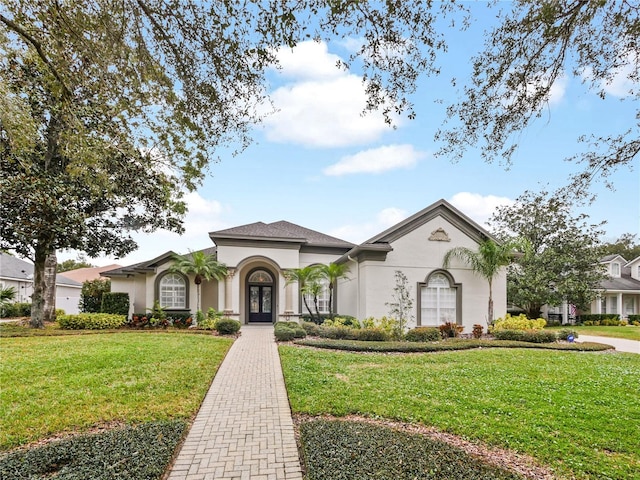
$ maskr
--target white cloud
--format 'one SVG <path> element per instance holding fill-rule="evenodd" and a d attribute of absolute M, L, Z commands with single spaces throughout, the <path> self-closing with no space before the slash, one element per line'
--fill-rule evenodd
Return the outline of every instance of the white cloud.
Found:
<path fill-rule="evenodd" d="M 341 158 L 340 161 L 324 169 L 323 174 L 331 176 L 338 176 L 357 173 L 372 173 L 376 174 L 388 171 L 403 168 L 410 168 L 415 166 L 419 160 L 425 157 L 426 153 L 414 149 L 412 145 L 406 144 L 401 145 L 389 145 L 363 151 Z"/>
<path fill-rule="evenodd" d="M 637 66 L 640 60 L 638 53 L 627 53 L 627 55 L 619 57 L 620 63 L 623 63 L 620 67 L 609 72 L 609 80 L 602 80 L 597 84 L 607 94 L 619 98 L 623 98 L 637 94 L 639 85 Z M 586 68 L 581 75 L 584 80 L 588 82 L 594 82 L 593 70 L 590 68 Z"/>
<path fill-rule="evenodd" d="M 393 207 L 389 207 L 382 210 L 376 215 L 375 219 L 363 223 L 346 225 L 336 228 L 329 232 L 330 235 L 358 244 L 374 236 L 407 218 L 407 212 L 401 209 Z"/>
<path fill-rule="evenodd" d="M 451 197 L 449 201 L 452 205 L 461 211 L 466 215 L 478 223 L 486 227 L 488 221 L 499 206 L 513 205 L 514 201 L 507 197 L 502 197 L 491 195 L 484 196 L 476 193 L 464 192 L 459 192 Z"/>
<path fill-rule="evenodd" d="M 286 77 L 292 77 L 298 79 L 312 79 L 316 80 L 327 79 L 334 79 L 344 75 L 344 71 L 337 67 L 338 62 L 341 60 L 339 56 L 328 52 L 328 47 L 325 42 L 307 41 L 299 43 L 294 49 L 282 47 L 276 52 L 276 57 L 280 66 L 280 73 Z"/>
<path fill-rule="evenodd" d="M 366 95 L 364 86 L 360 77 L 338 69 L 335 65 L 339 57 L 328 52 L 325 43 L 302 42 L 292 50 L 278 52 L 281 68 L 281 78 L 293 78 L 291 82 L 277 88 L 269 94 L 277 112 L 266 117 L 263 123 L 267 139 L 274 142 L 299 144 L 314 147 L 341 147 L 353 145 L 362 145 L 379 139 L 390 128 L 385 122 L 382 114 L 378 112 L 362 113 L 366 105 Z M 395 119 L 396 126 L 400 123 L 399 119 Z"/>

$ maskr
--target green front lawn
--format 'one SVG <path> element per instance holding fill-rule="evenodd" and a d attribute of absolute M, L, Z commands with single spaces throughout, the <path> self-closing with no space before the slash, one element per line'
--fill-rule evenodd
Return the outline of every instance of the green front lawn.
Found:
<path fill-rule="evenodd" d="M 565 328 L 569 328 L 576 331 L 580 335 L 587 335 L 619 338 L 640 341 L 640 326 L 570 326 L 568 327 L 548 327 L 549 329 L 558 330 Z"/>
<path fill-rule="evenodd" d="M 525 453 L 552 467 L 559 477 L 586 479 L 633 479 L 640 469 L 640 452 L 636 446 L 640 434 L 640 393 L 638 383 L 640 376 L 640 356 L 631 354 L 604 354 L 514 349 L 510 350 L 489 349 L 431 354 L 364 354 L 322 351 L 282 345 L 280 351 L 290 402 L 294 412 L 314 415 L 327 414 L 342 416 L 353 413 L 428 425 L 467 438 Z"/>
<path fill-rule="evenodd" d="M 119 423 L 133 424 L 171 419 L 189 419 L 197 410 L 219 365 L 231 344 L 232 340 L 206 335 L 192 335 L 177 333 L 148 333 L 125 332 L 99 335 L 41 336 L 21 338 L 0 338 L 0 451 L 65 432 L 84 431 L 96 425 Z"/>

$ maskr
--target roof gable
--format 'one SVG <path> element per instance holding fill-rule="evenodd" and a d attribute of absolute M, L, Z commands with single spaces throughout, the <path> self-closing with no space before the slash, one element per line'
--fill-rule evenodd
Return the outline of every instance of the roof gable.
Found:
<path fill-rule="evenodd" d="M 624 264 L 628 263 L 627 262 L 626 259 L 619 254 L 611 254 L 605 256 L 600 259 L 600 263 L 610 263 L 616 260 L 618 260 Z"/>
<path fill-rule="evenodd" d="M 490 233 L 474 221 L 458 210 L 445 200 L 441 199 L 413 215 L 366 241 L 362 244 L 388 243 L 392 242 L 402 237 L 437 217 L 441 216 L 475 241 L 479 243 L 488 238 L 497 241 Z"/>
<path fill-rule="evenodd" d="M 0 253 L 0 278 L 4 278 L 9 279 L 26 282 L 33 282 L 34 265 L 28 262 L 4 253 Z M 56 284 L 78 287 L 83 285 L 79 282 L 66 277 L 62 274 L 56 274 Z"/>

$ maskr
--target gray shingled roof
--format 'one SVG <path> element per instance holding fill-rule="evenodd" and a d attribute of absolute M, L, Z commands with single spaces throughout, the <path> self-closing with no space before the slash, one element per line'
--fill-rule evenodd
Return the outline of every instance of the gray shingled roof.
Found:
<path fill-rule="evenodd" d="M 175 252 L 169 251 L 161 255 L 150 260 L 103 272 L 101 272 L 101 276 L 106 276 L 106 277 L 130 274 L 155 268 L 158 262 L 168 259 Z M 216 247 L 215 246 L 209 247 L 199 250 L 203 252 L 207 255 L 216 255 L 217 251 Z"/>
<path fill-rule="evenodd" d="M 4 253 L 0 253 L 0 278 L 12 279 L 15 280 L 29 282 L 33 280 L 34 266 L 30 263 L 20 259 Z M 56 284 L 72 286 L 82 286 L 81 283 L 68 278 L 63 275 L 59 274 L 56 277 Z"/>
<path fill-rule="evenodd" d="M 278 221 L 271 223 L 257 222 L 227 229 L 216 231 L 209 234 L 212 238 L 263 239 L 298 241 L 307 245 L 333 247 L 341 247 L 350 248 L 354 246 L 352 243 L 286 221 Z"/>
<path fill-rule="evenodd" d="M 618 278 L 609 278 L 602 281 L 600 285 L 604 290 L 611 291 L 640 291 L 640 281 L 631 277 L 631 267 L 623 267 L 621 271 L 621 276 Z"/>

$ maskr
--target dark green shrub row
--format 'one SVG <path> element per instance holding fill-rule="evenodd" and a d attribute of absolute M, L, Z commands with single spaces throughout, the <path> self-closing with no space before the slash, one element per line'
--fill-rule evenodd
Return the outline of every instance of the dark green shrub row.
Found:
<path fill-rule="evenodd" d="M 587 320 L 582 323 L 582 325 L 587 326 L 621 326 L 621 325 L 625 326 L 629 323 L 625 320 L 621 320 L 617 318 L 605 318 L 601 320 Z"/>
<path fill-rule="evenodd" d="M 477 348 L 531 348 L 576 351 L 602 351 L 612 349 L 610 345 L 595 343 L 535 343 L 519 341 L 515 341 L 460 339 L 451 339 L 444 342 L 425 343 L 403 342 L 368 342 L 349 340 L 311 339 L 295 340 L 294 344 L 298 345 L 337 350 L 360 352 L 386 352 L 409 353 L 465 350 Z"/>
<path fill-rule="evenodd" d="M 535 343 L 550 343 L 558 341 L 556 332 L 548 330 L 498 330 L 493 332 L 494 337 L 498 340 L 511 340 Z"/>
<path fill-rule="evenodd" d="M 441 340 L 441 333 L 438 327 L 416 327 L 405 334 L 405 339 L 410 342 L 430 342 L 437 341 Z"/>
<path fill-rule="evenodd" d="M 102 313 L 83 313 L 75 315 L 63 315 L 56 319 L 62 329 L 76 330 L 85 329 L 93 330 L 110 329 L 114 329 L 119 328 L 126 324 L 126 316 Z"/>
<path fill-rule="evenodd" d="M 311 316 L 308 314 L 301 314 L 300 317 L 301 322 L 307 322 L 314 323 L 320 326 L 325 320 L 334 318 L 339 317 L 348 320 L 349 322 L 356 323 L 358 322 L 356 318 L 352 316 L 348 315 L 332 314 L 320 314 L 320 316 L 315 315 Z"/>
<path fill-rule="evenodd" d="M 129 312 L 129 294 L 125 292 L 103 292 L 102 299 L 101 312 L 105 313 L 128 316 Z"/>
<path fill-rule="evenodd" d="M 31 315 L 31 302 L 17 302 L 15 303 L 10 303 L 3 305 L 0 309 L 0 318 L 5 318 L 28 317 Z"/>
<path fill-rule="evenodd" d="M 128 326 L 132 328 L 164 328 L 169 326 L 173 326 L 177 328 L 186 328 L 192 325 L 192 315 L 188 312 L 172 312 L 161 316 L 164 318 L 157 318 L 153 317 L 153 312 L 147 313 L 134 313 L 128 321 Z"/>
<path fill-rule="evenodd" d="M 345 479 L 356 480 L 383 479 L 405 480 L 414 479 L 458 479 L 515 480 L 523 478 L 515 474 L 484 463 L 455 446 L 414 433 L 402 432 L 388 427 L 365 423 L 330 420 L 316 420 L 301 424 L 301 440 L 306 471 L 311 472 L 313 480 L 328 480 Z"/>
<path fill-rule="evenodd" d="M 0 479 L 29 480 L 39 478 L 122 480 L 156 480 L 161 478 L 171 459 L 175 449 L 186 429 L 187 425 L 184 421 L 170 421 L 172 422 L 151 423 L 109 431 L 104 433 L 78 436 L 29 449 L 8 454 L 0 458 Z"/>
<path fill-rule="evenodd" d="M 277 341 L 290 341 L 294 339 L 298 339 L 305 338 L 307 334 L 305 330 L 301 325 L 296 322 L 276 322 L 274 326 L 274 334 Z"/>
<path fill-rule="evenodd" d="M 319 336 L 320 332 L 320 326 L 312 322 L 302 321 L 300 325 L 305 331 L 308 335 L 315 336 Z"/>
<path fill-rule="evenodd" d="M 226 335 L 235 334 L 239 331 L 241 327 L 241 323 L 236 320 L 228 318 L 222 318 L 217 320 L 215 325 L 215 329 L 221 334 Z"/>
<path fill-rule="evenodd" d="M 629 315 L 628 316 L 628 320 L 631 324 L 631 322 L 636 322 L 636 321 L 640 322 L 640 314 L 631 314 Z"/>
<path fill-rule="evenodd" d="M 580 320 L 583 324 L 586 321 L 601 321 L 607 319 L 615 319 L 620 320 L 620 316 L 617 314 L 583 314 L 581 315 L 580 316 Z"/>

